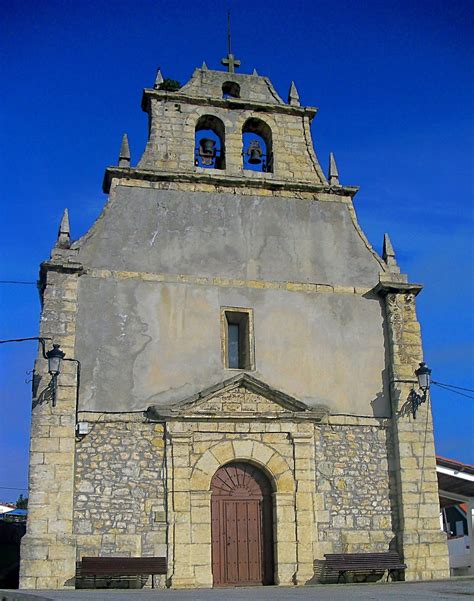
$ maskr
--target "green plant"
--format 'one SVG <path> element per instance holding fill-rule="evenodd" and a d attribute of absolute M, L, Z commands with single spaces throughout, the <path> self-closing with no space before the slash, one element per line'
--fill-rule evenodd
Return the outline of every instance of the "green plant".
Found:
<path fill-rule="evenodd" d="M 161 84 L 159 85 L 159 89 L 162 90 L 169 91 L 173 92 L 179 90 L 181 87 L 181 83 L 176 80 L 168 78 L 165 78 Z"/>
<path fill-rule="evenodd" d="M 21 493 L 16 503 L 16 508 L 19 509 L 27 509 L 28 503 L 28 498 L 24 498 L 22 494 Z"/>

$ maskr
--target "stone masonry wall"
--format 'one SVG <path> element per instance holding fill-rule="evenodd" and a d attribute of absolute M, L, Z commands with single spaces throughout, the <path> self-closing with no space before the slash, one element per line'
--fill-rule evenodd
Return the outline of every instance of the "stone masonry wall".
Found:
<path fill-rule="evenodd" d="M 425 580 L 449 577 L 449 561 L 446 534 L 439 529 L 439 500 L 431 407 L 427 401 L 420 406 L 415 419 L 412 413 L 411 399 L 412 389 L 417 386 L 414 373 L 423 357 L 420 330 L 416 314 L 415 297 L 421 286 L 387 283 L 385 287 L 386 312 L 389 338 L 392 412 L 395 417 L 392 421 L 393 451 L 392 473 L 398 495 L 399 521 L 397 535 L 399 551 L 408 567 L 405 573 L 405 580 Z"/>
<path fill-rule="evenodd" d="M 164 446 L 163 425 L 144 423 L 142 415 L 130 414 L 126 416 L 107 416 L 91 424 L 91 432 L 77 443 L 74 510 L 74 531 L 77 535 L 77 549 L 78 559 L 85 555 L 166 556 L 166 521 L 164 483 Z"/>
<path fill-rule="evenodd" d="M 166 555 L 166 499 L 164 487 L 164 437 L 162 424 L 143 423 L 141 415 L 130 414 L 126 416 L 107 416 L 108 422 L 98 421 L 92 424 L 91 432 L 77 445 L 74 509 L 74 530 L 76 534 L 78 559 L 87 554 Z M 393 541 L 394 508 L 391 495 L 387 462 L 387 428 L 375 426 L 320 425 L 315 427 L 315 450 L 316 468 L 314 505 L 317 528 L 314 536 L 319 559 L 327 552 L 385 551 Z M 287 457 L 288 441 L 284 433 L 251 434 L 251 430 L 262 426 L 241 423 L 235 426 L 237 432 L 230 436 L 250 445 L 258 438 Z M 211 424 L 206 424 L 206 433 L 195 432 L 190 460 L 193 466 L 209 447 L 226 440 L 225 432 L 209 432 Z M 228 431 L 232 424 L 222 423 L 222 427 Z"/>
<path fill-rule="evenodd" d="M 52 402 L 51 377 L 48 373 L 47 362 L 39 351 L 35 364 L 31 429 L 29 477 L 29 497 L 27 531 L 21 543 L 20 588 L 34 589 L 58 588 L 71 585 L 75 569 L 73 526 L 73 487 L 75 419 L 77 366 L 73 361 L 63 361 L 61 373 L 58 378 L 55 403 Z M 75 329 L 75 316 L 77 305 L 78 272 L 71 263 L 64 270 L 59 262 L 50 263 L 44 276 L 43 307 L 41 319 L 40 335 L 47 339 L 48 349 L 52 343 L 59 344 L 69 360 L 74 357 Z"/>
<path fill-rule="evenodd" d="M 322 559 L 324 553 L 337 552 L 366 552 L 387 551 L 394 537 L 392 515 L 393 509 L 391 499 L 387 458 L 387 431 L 386 427 L 368 426 L 353 426 L 321 425 L 316 428 L 316 502 L 318 521 L 318 549 Z"/>

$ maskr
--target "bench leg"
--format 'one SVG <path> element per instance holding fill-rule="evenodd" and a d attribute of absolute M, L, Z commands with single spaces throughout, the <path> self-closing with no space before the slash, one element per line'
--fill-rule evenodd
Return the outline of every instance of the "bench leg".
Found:
<path fill-rule="evenodd" d="M 342 578 L 343 578 L 345 583 L 347 582 L 346 573 L 348 572 L 345 570 L 341 570 L 343 571 L 339 571 L 339 574 L 337 583 L 339 583 L 341 579 Z"/>
<path fill-rule="evenodd" d="M 395 570 L 391 569 L 392 570 L 388 570 L 387 581 L 388 582 L 390 576 L 391 581 L 399 580 L 399 570 Z M 395 577 L 396 575 L 396 579 Z"/>

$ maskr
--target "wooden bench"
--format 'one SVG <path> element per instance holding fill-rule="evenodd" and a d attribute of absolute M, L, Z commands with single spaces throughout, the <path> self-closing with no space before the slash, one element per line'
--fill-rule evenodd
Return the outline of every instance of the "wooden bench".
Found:
<path fill-rule="evenodd" d="M 78 579 L 87 583 L 93 578 L 92 584 L 96 585 L 96 578 L 108 579 L 140 577 L 152 575 L 162 575 L 167 573 L 167 563 L 165 557 L 83 557 L 81 562 L 78 562 L 76 568 L 76 584 Z"/>
<path fill-rule="evenodd" d="M 389 577 L 393 578 L 395 572 L 406 569 L 406 565 L 402 563 L 397 552 L 390 551 L 379 553 L 353 553 L 331 554 L 325 554 L 326 562 L 326 566 L 329 571 L 338 572 L 338 583 L 342 578 L 347 582 L 347 572 L 362 574 L 366 574 L 365 582 L 368 576 L 377 573 L 383 573 L 388 570 L 387 579 L 388 582 Z"/>

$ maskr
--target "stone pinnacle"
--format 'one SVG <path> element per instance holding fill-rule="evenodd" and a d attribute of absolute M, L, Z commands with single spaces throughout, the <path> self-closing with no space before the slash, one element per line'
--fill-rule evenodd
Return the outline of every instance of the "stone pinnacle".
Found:
<path fill-rule="evenodd" d="M 58 234 L 56 245 L 57 248 L 62 248 L 66 249 L 70 247 L 70 227 L 69 220 L 68 209 L 66 208 L 63 213 L 60 224 Z"/>
<path fill-rule="evenodd" d="M 258 76 L 258 73 L 255 67 L 253 70 L 253 71 L 252 75 L 254 76 Z"/>
<path fill-rule="evenodd" d="M 159 87 L 163 82 L 164 81 L 160 68 L 158 68 L 154 85 L 154 88 L 159 88 Z"/>
<path fill-rule="evenodd" d="M 126 132 L 123 136 L 119 156 L 119 167 L 130 167 L 130 162 L 131 158 L 128 139 Z"/>
<path fill-rule="evenodd" d="M 329 159 L 329 174 L 328 180 L 329 178 L 329 184 L 332 186 L 339 186 L 340 184 L 339 179 L 339 175 L 334 155 L 331 151 Z"/>
<path fill-rule="evenodd" d="M 388 234 L 386 233 L 384 234 L 382 258 L 392 272 L 400 273 L 400 270 L 396 260 L 395 253 L 394 249 Z"/>
<path fill-rule="evenodd" d="M 296 106 L 300 106 L 300 98 L 295 84 L 292 80 L 291 84 L 288 97 L 288 104 Z"/>
<path fill-rule="evenodd" d="M 384 261 L 387 261 L 387 258 L 391 257 L 392 258 L 396 257 L 395 256 L 395 252 L 392 244 L 388 234 L 386 233 L 384 234 L 383 247 L 383 257 Z"/>
<path fill-rule="evenodd" d="M 207 71 L 208 69 L 207 65 L 205 61 L 203 61 L 201 68 L 201 70 L 203 70 Z"/>

